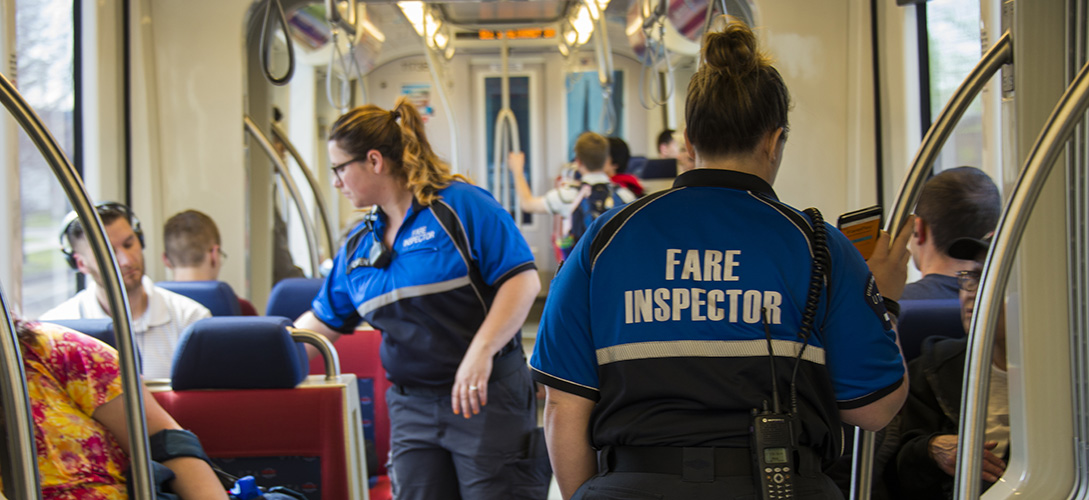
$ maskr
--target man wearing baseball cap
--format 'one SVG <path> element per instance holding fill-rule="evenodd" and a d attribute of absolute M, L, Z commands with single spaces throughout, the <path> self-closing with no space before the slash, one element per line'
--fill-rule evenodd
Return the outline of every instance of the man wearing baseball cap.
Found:
<path fill-rule="evenodd" d="M 925 341 L 921 356 L 909 364 L 910 392 L 901 413 L 902 445 L 889 469 L 890 493 L 899 498 L 952 498 L 958 441 L 957 431 L 968 337 L 954 339 L 931 337 Z M 1009 450 L 1009 416 L 1004 305 L 999 312 L 992 362 L 982 472 L 985 490 L 1003 474 Z M 993 232 L 981 239 L 966 237 L 958 238 L 951 243 L 948 252 L 951 257 L 969 262 L 969 268 L 957 272 L 962 323 L 966 332 L 970 326 L 982 269 Z"/>

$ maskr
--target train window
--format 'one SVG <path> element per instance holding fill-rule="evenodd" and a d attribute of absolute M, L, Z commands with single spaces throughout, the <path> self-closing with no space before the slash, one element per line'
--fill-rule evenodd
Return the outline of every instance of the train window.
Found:
<path fill-rule="evenodd" d="M 73 0 L 17 0 L 15 4 L 17 88 L 42 119 L 68 157 L 73 158 L 76 131 L 75 124 L 76 101 L 75 97 Z M 75 282 L 58 249 L 58 228 L 69 208 L 57 201 L 67 199 L 50 168 L 27 135 L 19 132 L 18 153 L 23 247 L 22 292 L 22 312 L 27 317 L 36 317 L 74 293 Z"/>
<path fill-rule="evenodd" d="M 960 84 L 982 57 L 980 0 L 935 0 L 926 3 L 926 19 L 930 83 L 930 117 L 934 120 Z M 962 118 L 935 162 L 934 173 L 950 168 L 967 165 L 983 168 L 983 108 L 981 100 L 978 96 Z"/>
<path fill-rule="evenodd" d="M 609 112 L 603 105 L 604 94 L 596 71 L 586 71 L 567 74 L 567 78 L 568 156 L 568 161 L 574 161 L 574 144 L 580 134 L 587 131 L 594 131 L 607 136 L 625 137 L 623 113 L 624 107 L 624 87 L 623 72 L 614 70 L 611 110 L 614 115 L 610 118 L 605 114 Z"/>

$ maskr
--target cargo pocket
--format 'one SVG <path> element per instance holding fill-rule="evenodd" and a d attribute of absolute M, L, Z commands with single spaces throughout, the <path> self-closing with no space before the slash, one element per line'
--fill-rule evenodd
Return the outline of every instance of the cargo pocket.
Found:
<path fill-rule="evenodd" d="M 529 433 L 526 441 L 525 452 L 522 456 L 509 463 L 507 467 L 510 473 L 511 499 L 541 500 L 547 497 L 552 474 L 543 429 L 539 427 Z"/>

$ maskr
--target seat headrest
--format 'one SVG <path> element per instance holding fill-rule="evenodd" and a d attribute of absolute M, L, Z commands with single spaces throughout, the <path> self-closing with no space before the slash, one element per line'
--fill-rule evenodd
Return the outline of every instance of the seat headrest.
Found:
<path fill-rule="evenodd" d="M 207 308 L 213 316 L 241 316 L 241 311 L 238 298 L 229 284 L 221 281 L 166 281 L 155 283 L 160 287 L 187 297 L 199 303 Z"/>
<path fill-rule="evenodd" d="M 47 320 L 48 323 L 56 324 L 85 334 L 95 338 L 107 344 L 116 349 L 116 339 L 112 323 L 112 319 L 66 319 L 64 320 Z"/>
<path fill-rule="evenodd" d="M 293 320 L 310 310 L 312 301 L 318 294 L 324 282 L 322 278 L 287 278 L 276 283 L 271 292 L 266 307 L 266 315 L 287 317 Z"/>
<path fill-rule="evenodd" d="M 285 327 L 293 325 L 289 319 L 277 317 L 213 317 L 201 320 L 189 326 L 181 337 L 175 353 L 171 385 L 174 390 L 217 389 L 293 388 L 305 379 L 308 367 L 306 352 L 303 345 L 295 342 Z"/>
<path fill-rule="evenodd" d="M 674 179 L 677 175 L 677 159 L 668 158 L 666 159 L 648 159 L 643 168 L 640 177 L 642 179 Z"/>
<path fill-rule="evenodd" d="M 900 301 L 901 310 L 898 319 L 898 330 L 901 342 L 901 346 L 905 359 L 909 361 L 917 357 L 921 352 L 924 338 L 935 336 L 957 338 L 965 336 L 961 316 L 960 301 L 956 299 L 929 299 L 927 300 L 904 300 Z"/>

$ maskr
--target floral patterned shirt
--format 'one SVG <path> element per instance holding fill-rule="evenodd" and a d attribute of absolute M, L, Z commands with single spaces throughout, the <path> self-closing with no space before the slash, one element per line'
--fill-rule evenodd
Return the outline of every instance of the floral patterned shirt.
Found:
<path fill-rule="evenodd" d="M 24 362 L 33 417 L 38 461 L 44 498 L 48 500 L 82 500 L 127 499 L 124 474 L 128 466 L 128 458 L 108 429 L 92 418 L 94 410 L 122 394 L 117 353 L 113 349 L 93 338 L 52 324 L 42 323 L 35 326 L 37 343 L 24 343 Z"/>

